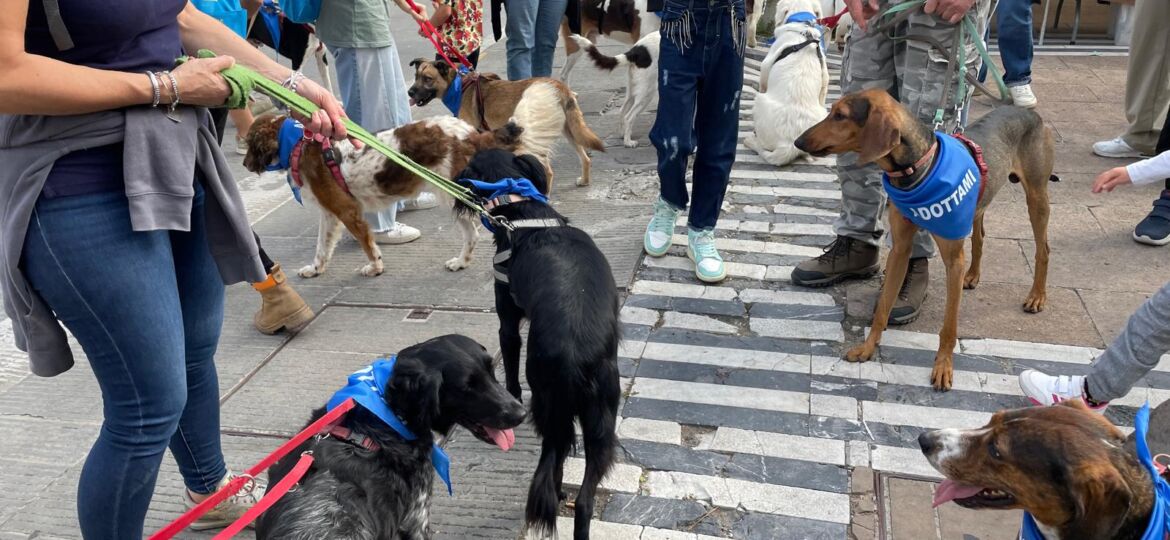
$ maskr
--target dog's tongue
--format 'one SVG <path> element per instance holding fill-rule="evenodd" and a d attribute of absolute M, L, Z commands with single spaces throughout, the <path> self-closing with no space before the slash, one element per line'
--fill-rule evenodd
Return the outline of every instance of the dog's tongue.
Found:
<path fill-rule="evenodd" d="M 933 499 L 933 507 L 937 507 L 949 501 L 971 497 L 981 492 L 984 488 L 960 484 L 949 479 L 944 479 L 936 489 Z"/>
<path fill-rule="evenodd" d="M 495 444 L 504 451 L 508 451 L 514 445 L 515 437 L 512 429 L 499 430 L 484 426 L 483 428 L 488 436 L 492 439 Z"/>
<path fill-rule="evenodd" d="M 415 106 L 417 103 L 417 101 L 413 98 L 409 98 L 409 105 L 411 106 Z"/>

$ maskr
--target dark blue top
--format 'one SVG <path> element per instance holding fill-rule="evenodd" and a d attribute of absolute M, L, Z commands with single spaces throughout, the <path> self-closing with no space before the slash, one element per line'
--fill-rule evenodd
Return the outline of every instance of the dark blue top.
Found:
<path fill-rule="evenodd" d="M 42 0 L 28 0 L 29 5 L 25 34 L 26 52 L 92 68 L 132 72 L 159 71 L 171 68 L 182 50 L 177 17 L 187 4 L 187 0 L 57 0 L 63 21 L 74 44 L 70 50 L 59 51 L 49 31 Z M 83 194 L 122 188 L 122 145 L 118 144 L 71 153 L 58 160 L 49 175 L 43 193 L 47 197 Z M 75 81 L 83 87 L 87 81 Z"/>

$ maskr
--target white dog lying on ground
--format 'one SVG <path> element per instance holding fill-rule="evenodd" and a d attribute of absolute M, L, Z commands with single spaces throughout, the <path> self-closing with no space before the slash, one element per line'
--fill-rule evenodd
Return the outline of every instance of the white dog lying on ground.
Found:
<path fill-rule="evenodd" d="M 822 31 L 814 19 L 821 17 L 821 4 L 816 0 L 782 0 L 777 7 L 776 15 L 778 23 L 774 31 L 775 40 L 761 66 L 760 88 L 753 107 L 754 134 L 745 138 L 745 145 L 754 150 L 770 164 L 782 166 L 792 162 L 804 154 L 792 144 L 797 137 L 826 116 L 825 102 L 828 90 L 829 78 L 824 52 L 821 48 Z"/>

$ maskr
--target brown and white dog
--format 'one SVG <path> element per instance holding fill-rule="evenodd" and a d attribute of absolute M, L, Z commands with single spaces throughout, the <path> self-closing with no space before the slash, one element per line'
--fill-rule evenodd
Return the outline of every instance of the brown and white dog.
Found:
<path fill-rule="evenodd" d="M 381 210 L 415 196 L 426 187 L 426 182 L 368 146 L 356 150 L 350 141 L 331 142 L 343 178 L 340 182 L 326 163 L 321 143 L 304 140 L 299 161 L 299 177 L 307 187 L 306 196 L 320 207 L 320 223 L 316 253 L 313 263 L 298 270 L 300 277 L 313 278 L 325 272 L 344 225 L 362 247 L 370 262 L 359 270 L 363 276 L 377 276 L 383 272 L 382 256 L 367 222 L 363 218 L 363 212 Z M 449 179 L 462 170 L 474 154 L 482 149 L 501 148 L 514 151 L 522 145 L 523 130 L 510 122 L 494 132 L 481 133 L 465 122 L 455 117 L 434 117 L 376 134 L 378 139 L 425 167 Z M 247 136 L 248 151 L 244 161 L 245 168 L 260 174 L 279 160 L 279 132 L 286 116 L 265 116 L 257 119 Z M 478 237 L 474 216 L 463 213 L 456 216 L 464 241 L 460 255 L 445 262 L 449 270 L 456 271 L 468 266 Z"/>
<path fill-rule="evenodd" d="M 1078 399 L 1051 406 L 1002 411 L 995 414 L 985 427 L 969 430 L 947 429 L 925 432 L 919 438 L 919 444 L 928 462 L 947 478 L 937 488 L 934 501 L 936 506 L 949 501 L 971 509 L 1024 509 L 1033 516 L 1042 534 L 1049 540 L 1125 540 L 1142 538 L 1154 506 L 1154 480 L 1132 451 L 1126 449 L 1126 437 L 1102 415 L 1092 412 Z"/>
<path fill-rule="evenodd" d="M 535 155 L 544 164 L 551 178 L 552 173 L 551 162 L 556 140 L 563 136 L 573 145 L 581 162 L 582 176 L 576 181 L 579 186 L 589 185 L 591 178 L 588 149 L 605 152 L 604 144 L 586 124 L 575 95 L 565 83 L 549 78 L 532 78 L 519 81 L 507 81 L 494 74 L 482 73 L 459 74 L 443 62 L 417 58 L 409 64 L 416 68 L 415 79 L 408 92 L 412 105 L 424 106 L 435 99 L 442 99 L 459 76 L 463 90 L 458 117 L 473 126 L 497 129 L 513 122 L 524 130 L 522 145 L 516 152 Z"/>
<path fill-rule="evenodd" d="M 589 42 L 596 43 L 599 35 L 630 45 L 635 45 L 643 37 L 660 29 L 660 19 L 656 14 L 647 10 L 647 0 L 581 0 L 581 33 Z M 571 72 L 582 55 L 582 48 L 577 41 L 569 38 L 571 32 L 566 21 L 560 28 L 567 58 L 560 74 L 560 79 L 568 84 Z"/>

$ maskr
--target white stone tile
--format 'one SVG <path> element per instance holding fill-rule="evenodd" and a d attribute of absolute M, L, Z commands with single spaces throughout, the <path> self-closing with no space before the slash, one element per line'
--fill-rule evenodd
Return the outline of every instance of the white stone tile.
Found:
<path fill-rule="evenodd" d="M 828 492 L 770 484 L 764 484 L 735 479 L 726 479 L 727 493 L 733 497 L 725 505 L 716 500 L 715 504 L 729 508 L 740 507 L 751 511 L 775 514 L 847 524 L 850 518 L 849 494 Z"/>
<path fill-rule="evenodd" d="M 961 343 L 963 352 L 974 355 L 985 355 L 1012 358 L 1029 359 L 1079 364 L 1089 364 L 1100 351 L 1085 347 L 993 339 L 963 339 Z"/>
<path fill-rule="evenodd" d="M 648 267 L 655 268 L 663 268 L 690 271 L 694 271 L 694 263 L 686 257 L 668 255 L 661 257 L 644 257 L 643 264 Z M 728 276 L 759 280 L 763 280 L 766 274 L 766 267 L 762 265 L 725 261 L 725 270 Z"/>
<path fill-rule="evenodd" d="M 810 235 L 835 236 L 835 232 L 832 226 L 828 224 L 785 223 L 772 223 L 772 227 L 771 231 L 773 234 L 796 235 Z"/>
<path fill-rule="evenodd" d="M 590 527 L 590 536 L 594 538 L 603 538 L 609 540 L 641 540 L 644 530 L 643 526 L 591 520 Z M 570 517 L 557 517 L 557 540 L 574 540 L 574 519 Z M 527 537 L 536 540 L 536 535 Z"/>
<path fill-rule="evenodd" d="M 656 325 L 659 319 L 659 314 L 657 310 L 628 306 L 623 306 L 620 312 L 620 320 L 624 323 L 636 324 L 650 326 Z"/>
<path fill-rule="evenodd" d="M 738 333 L 739 329 L 735 326 L 711 317 L 696 314 L 668 311 L 663 314 L 663 327 L 679 328 L 713 333 L 733 335 Z"/>
<path fill-rule="evenodd" d="M 984 412 L 883 402 L 863 401 L 862 406 L 862 421 L 867 422 L 876 422 L 892 425 L 911 426 L 934 429 L 948 428 L 971 429 L 985 426 L 992 414 Z"/>
<path fill-rule="evenodd" d="M 740 221 L 738 224 L 738 229 L 740 232 L 763 233 L 768 233 L 770 229 L 770 226 L 775 225 L 770 222 L 764 221 Z"/>
<path fill-rule="evenodd" d="M 622 340 L 619 344 L 619 349 L 618 353 L 620 357 L 631 358 L 637 359 L 641 357 L 642 351 L 646 345 L 646 341 L 640 341 Z"/>
<path fill-rule="evenodd" d="M 831 217 L 837 217 L 839 212 L 824 209 L 780 203 L 773 206 L 771 211 L 775 214 L 785 214 L 808 215 Z"/>
<path fill-rule="evenodd" d="M 746 205 L 742 207 L 742 212 L 749 214 L 766 214 L 768 210 L 763 207 L 754 205 Z"/>
<path fill-rule="evenodd" d="M 772 265 L 767 267 L 767 269 L 764 280 L 769 281 L 791 281 L 791 274 L 794 269 L 793 266 Z"/>
<path fill-rule="evenodd" d="M 747 170 L 743 169 L 737 170 L 732 169 L 730 177 L 734 179 L 751 179 L 784 180 L 803 182 L 837 183 L 837 177 L 835 174 L 803 172 L 777 169 L 771 170 Z"/>
<path fill-rule="evenodd" d="M 716 477 L 669 471 L 648 471 L 646 480 L 643 485 L 642 494 L 647 496 L 680 500 L 697 500 L 720 506 L 735 508 L 735 506 L 725 504 L 733 500 L 727 489 L 725 479 Z"/>
<path fill-rule="evenodd" d="M 621 438 L 647 441 L 677 445 L 681 445 L 681 428 L 680 424 L 673 422 L 628 417 L 621 420 L 617 430 L 617 435 Z"/>
<path fill-rule="evenodd" d="M 783 291 L 759 289 L 744 289 L 738 294 L 742 302 L 751 303 L 794 304 L 816 306 L 835 306 L 836 302 L 830 294 L 795 291 Z"/>
<path fill-rule="evenodd" d="M 839 191 L 820 189 L 776 187 L 771 189 L 771 195 L 778 197 L 789 197 L 818 199 L 835 200 L 839 200 L 841 195 Z M 815 216 L 820 214 L 811 214 Z"/>
<path fill-rule="evenodd" d="M 809 406 L 809 394 L 805 393 L 704 383 L 698 383 L 638 377 L 634 383 L 633 390 L 635 396 L 641 398 L 746 408 L 761 410 L 807 414 Z"/>
<path fill-rule="evenodd" d="M 766 160 L 754 153 L 754 151 L 741 144 L 737 146 L 737 153 L 735 159 L 735 163 L 767 164 Z"/>
<path fill-rule="evenodd" d="M 816 321 L 781 319 L 752 318 L 750 322 L 750 329 L 757 334 L 763 336 L 790 339 L 823 340 L 841 342 L 845 339 L 841 323 L 829 321 Z"/>
<path fill-rule="evenodd" d="M 847 445 L 847 458 L 848 466 L 853 467 L 871 467 L 870 445 L 866 441 L 850 440 Z"/>
<path fill-rule="evenodd" d="M 910 366 L 871 361 L 859 364 L 861 379 L 875 381 L 881 383 L 933 388 L 930 378 L 932 371 L 931 367 Z M 952 389 L 981 393 L 985 391 L 979 373 L 970 371 L 954 370 L 953 375 Z"/>
<path fill-rule="evenodd" d="M 742 453 L 838 465 L 846 465 L 845 442 L 833 439 L 810 437 L 724 427 L 718 427 L 712 441 L 702 449 L 716 451 L 734 453 Z"/>
<path fill-rule="evenodd" d="M 882 333 L 881 345 L 892 347 L 896 347 L 917 349 L 933 351 L 937 351 L 939 344 L 938 334 L 887 329 Z M 960 352 L 960 345 L 956 342 L 953 352 Z M 868 325 L 864 330 L 867 337 L 871 329 Z"/>
<path fill-rule="evenodd" d="M 814 247 L 778 242 L 767 242 L 764 251 L 769 254 L 784 255 L 807 257 L 814 257 L 823 254 L 824 250 L 818 247 Z"/>
<path fill-rule="evenodd" d="M 858 417 L 858 411 L 857 400 L 851 397 L 817 393 L 812 393 L 810 396 L 810 414 L 816 416 L 839 418 L 856 421 Z"/>
<path fill-rule="evenodd" d="M 810 360 L 812 375 L 828 375 L 845 377 L 856 379 L 860 377 L 860 366 L 865 365 L 864 363 L 850 362 L 842 358 L 821 356 L 812 356 Z"/>
<path fill-rule="evenodd" d="M 720 238 L 716 237 L 715 242 L 717 248 L 722 251 L 756 253 L 760 252 L 781 255 L 808 256 L 815 256 L 823 253 L 823 249 L 786 243 L 730 238 Z M 675 234 L 672 238 L 672 244 L 685 247 L 688 243 L 687 236 L 683 234 Z"/>
<path fill-rule="evenodd" d="M 870 452 L 872 468 L 879 471 L 921 476 L 929 478 L 941 479 L 942 475 L 933 468 L 919 450 L 911 448 L 905 448 L 874 445 Z"/>
<path fill-rule="evenodd" d="M 700 346 L 655 342 L 649 342 L 641 358 L 656 360 L 717 366 L 738 369 L 749 369 L 804 373 L 809 373 L 810 355 L 795 354 L 758 350 Z"/>
<path fill-rule="evenodd" d="M 642 469 L 633 465 L 622 463 L 614 463 L 609 472 L 602 480 L 598 486 L 602 489 L 625 493 L 637 493 L 640 488 Z M 568 457 L 565 462 L 563 480 L 565 484 L 573 486 L 580 486 L 585 471 L 585 459 L 576 457 Z"/>
<path fill-rule="evenodd" d="M 736 299 L 737 295 L 733 288 L 726 287 L 706 286 L 693 284 L 664 282 L 641 280 L 635 282 L 631 288 L 631 293 L 638 294 L 695 298 L 713 300 L 731 301 Z"/>

